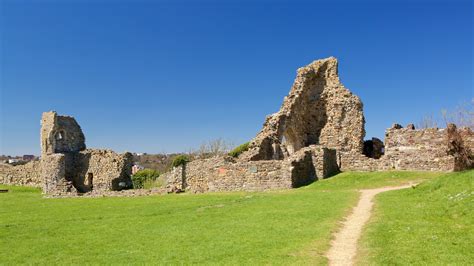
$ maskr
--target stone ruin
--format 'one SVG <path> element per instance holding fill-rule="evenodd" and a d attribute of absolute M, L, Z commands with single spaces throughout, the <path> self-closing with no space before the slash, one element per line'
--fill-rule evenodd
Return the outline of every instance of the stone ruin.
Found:
<path fill-rule="evenodd" d="M 285 97 L 280 110 L 266 118 L 263 128 L 251 142 L 248 150 L 235 159 L 226 156 L 192 161 L 186 165 L 175 168 L 164 176 L 168 181 L 168 189 L 175 191 L 190 191 L 194 192 L 243 190 L 250 191 L 273 189 L 295 188 L 332 175 L 341 171 L 415 170 L 436 171 L 452 171 L 473 168 L 474 133 L 468 128 L 458 129 L 452 124 L 446 130 L 437 128 L 416 130 L 412 124 L 404 128 L 397 124 L 386 131 L 385 144 L 379 139 L 375 138 L 365 141 L 365 122 L 363 112 L 363 105 L 360 99 L 343 86 L 338 77 L 338 63 L 337 58 L 332 57 L 316 61 L 297 70 L 297 75 L 289 95 Z"/>
<path fill-rule="evenodd" d="M 364 141 L 365 133 L 363 107 L 361 100 L 342 85 L 338 76 L 338 61 L 333 57 L 315 61 L 299 69 L 291 90 L 278 112 L 267 117 L 262 129 L 250 143 L 249 149 L 237 158 L 222 156 L 195 160 L 162 175 L 167 183 L 166 188 L 167 192 L 248 191 L 294 188 L 331 176 L 341 171 L 417 170 L 426 171 L 456 171 L 473 168 L 474 133 L 468 128 L 458 128 L 451 124 L 445 129 L 432 128 L 418 130 L 411 124 L 405 127 L 395 124 L 386 131 L 385 143 L 376 138 Z M 74 118 L 58 115 L 54 112 L 43 113 L 41 133 L 41 160 L 18 166 L 0 165 L 0 183 L 41 186 L 44 192 L 57 195 L 78 192 L 121 190 L 132 186 L 131 177 L 132 157 L 130 153 L 118 154 L 108 150 L 86 149 L 84 134 Z"/>
<path fill-rule="evenodd" d="M 363 148 L 363 138 L 365 134 L 364 126 L 363 105 L 360 99 L 342 85 L 338 76 L 338 63 L 334 56 L 326 59 L 315 61 L 307 66 L 298 69 L 296 78 L 289 94 L 285 97 L 280 111 L 267 117 L 262 130 L 251 143 L 249 151 L 244 154 L 244 158 L 251 161 L 266 160 L 279 160 L 288 158 L 293 154 L 303 148 L 312 145 L 319 145 L 335 150 L 362 152 Z"/>
<path fill-rule="evenodd" d="M 55 112 L 46 112 L 42 114 L 41 127 L 41 159 L 37 162 L 31 162 L 21 166 L 4 166 L 0 170 L 1 183 L 27 185 L 42 187 L 44 193 L 58 195 L 70 193 L 83 193 L 93 191 L 101 191 L 120 190 L 132 187 L 131 177 L 132 157 L 131 153 L 118 154 L 110 150 L 96 149 L 86 149 L 85 138 L 80 126 L 73 117 L 59 115 Z"/>

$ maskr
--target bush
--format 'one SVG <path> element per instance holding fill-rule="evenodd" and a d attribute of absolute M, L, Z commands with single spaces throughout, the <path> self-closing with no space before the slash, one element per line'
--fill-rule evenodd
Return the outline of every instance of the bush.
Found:
<path fill-rule="evenodd" d="M 162 178 L 158 178 L 154 180 L 149 179 L 145 180 L 145 182 L 143 184 L 143 188 L 146 189 L 159 188 L 164 186 L 165 184 L 164 180 Z"/>
<path fill-rule="evenodd" d="M 235 148 L 231 151 L 230 151 L 228 155 L 233 157 L 235 158 L 239 156 L 241 154 L 249 149 L 249 146 L 250 142 L 245 142 L 247 143 L 242 144 Z"/>
<path fill-rule="evenodd" d="M 158 171 L 151 169 L 143 169 L 134 174 L 131 178 L 132 179 L 133 187 L 137 189 L 138 188 L 145 188 L 145 184 L 155 183 L 154 182 L 155 180 L 159 178 L 160 174 Z"/>
<path fill-rule="evenodd" d="M 186 155 L 180 155 L 176 156 L 173 160 L 172 165 L 173 167 L 177 167 L 181 165 L 185 165 L 186 163 L 190 161 L 188 156 Z"/>

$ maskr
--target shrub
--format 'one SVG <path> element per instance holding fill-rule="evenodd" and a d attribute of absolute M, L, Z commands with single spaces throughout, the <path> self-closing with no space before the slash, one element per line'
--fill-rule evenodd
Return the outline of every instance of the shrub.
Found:
<path fill-rule="evenodd" d="M 145 180 L 144 184 L 143 182 L 143 187 L 144 189 L 159 188 L 164 186 L 165 184 L 164 180 L 162 178 L 158 178 L 154 180 L 149 179 Z"/>
<path fill-rule="evenodd" d="M 230 151 L 228 155 L 233 157 L 235 158 L 239 156 L 242 153 L 248 150 L 250 142 L 245 142 L 247 143 L 242 144 L 235 148 L 231 151 Z"/>
<path fill-rule="evenodd" d="M 188 156 L 186 155 L 180 155 L 176 156 L 173 160 L 172 165 L 173 167 L 177 167 L 181 165 L 185 165 L 186 163 L 190 161 Z"/>
<path fill-rule="evenodd" d="M 158 171 L 151 169 L 144 169 L 142 170 L 141 170 L 136 173 L 131 177 L 134 189 L 135 188 L 145 188 L 145 184 L 155 183 L 154 182 L 155 180 L 159 178 L 160 174 Z"/>

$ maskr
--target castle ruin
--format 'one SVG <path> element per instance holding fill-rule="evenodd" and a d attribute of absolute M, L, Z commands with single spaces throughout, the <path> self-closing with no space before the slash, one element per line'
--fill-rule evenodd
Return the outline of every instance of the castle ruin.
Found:
<path fill-rule="evenodd" d="M 445 130 L 435 128 L 416 130 L 412 124 L 405 128 L 396 124 L 386 131 L 385 144 L 377 138 L 365 141 L 365 123 L 362 101 L 341 84 L 338 74 L 338 62 L 336 58 L 331 57 L 315 61 L 304 67 L 298 69 L 296 78 L 288 96 L 284 98 L 283 104 L 278 112 L 267 117 L 262 129 L 250 143 L 249 149 L 236 159 L 228 157 L 218 157 L 193 161 L 166 174 L 169 188 L 178 191 L 186 190 L 195 192 L 244 190 L 249 191 L 273 189 L 295 188 L 332 175 L 340 171 L 418 170 L 423 171 L 457 171 L 473 167 L 472 154 L 474 147 L 474 134 L 470 128 L 457 129 L 453 124 Z"/>
<path fill-rule="evenodd" d="M 46 112 L 42 114 L 41 127 L 41 158 L 39 162 L 32 162 L 19 166 L 4 166 L 0 171 L 0 176 L 5 184 L 18 184 L 42 187 L 44 193 L 60 195 L 66 193 L 74 192 L 83 193 L 93 191 L 121 190 L 132 186 L 131 179 L 132 156 L 130 153 L 118 154 L 110 150 L 96 149 L 86 149 L 85 138 L 81 128 L 74 118 L 69 116 L 61 116 L 54 112 Z"/>
<path fill-rule="evenodd" d="M 333 175 L 341 171 L 411 170 L 424 171 L 457 171 L 473 168 L 474 132 L 468 128 L 458 128 L 451 124 L 445 129 L 431 128 L 418 130 L 411 124 L 404 128 L 397 124 L 387 129 L 384 142 L 376 138 L 364 141 L 365 133 L 365 123 L 362 101 L 341 84 L 338 74 L 338 62 L 335 57 L 315 61 L 299 69 L 289 95 L 285 97 L 280 110 L 266 118 L 262 129 L 250 143 L 249 149 L 236 158 L 228 156 L 218 156 L 207 159 L 198 159 L 174 168 L 162 176 L 166 181 L 167 192 L 250 191 L 296 188 Z M 86 149 L 84 133 L 73 117 L 59 115 L 55 112 L 47 112 L 42 115 L 41 128 L 41 160 L 18 166 L 0 165 L 0 183 L 39 186 L 45 193 L 59 195 L 63 193 L 120 190 L 132 187 L 131 178 L 132 157 L 130 153 L 118 154 L 109 150 Z"/>

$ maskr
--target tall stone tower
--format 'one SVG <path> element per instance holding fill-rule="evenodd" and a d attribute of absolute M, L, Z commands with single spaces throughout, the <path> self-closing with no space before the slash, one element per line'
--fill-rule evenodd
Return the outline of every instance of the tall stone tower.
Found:
<path fill-rule="evenodd" d="M 41 149 L 42 155 L 57 153 L 79 152 L 86 149 L 85 138 L 80 126 L 73 117 L 67 116 L 59 116 L 54 110 L 49 112 L 44 112 L 42 116 L 41 127 Z"/>

